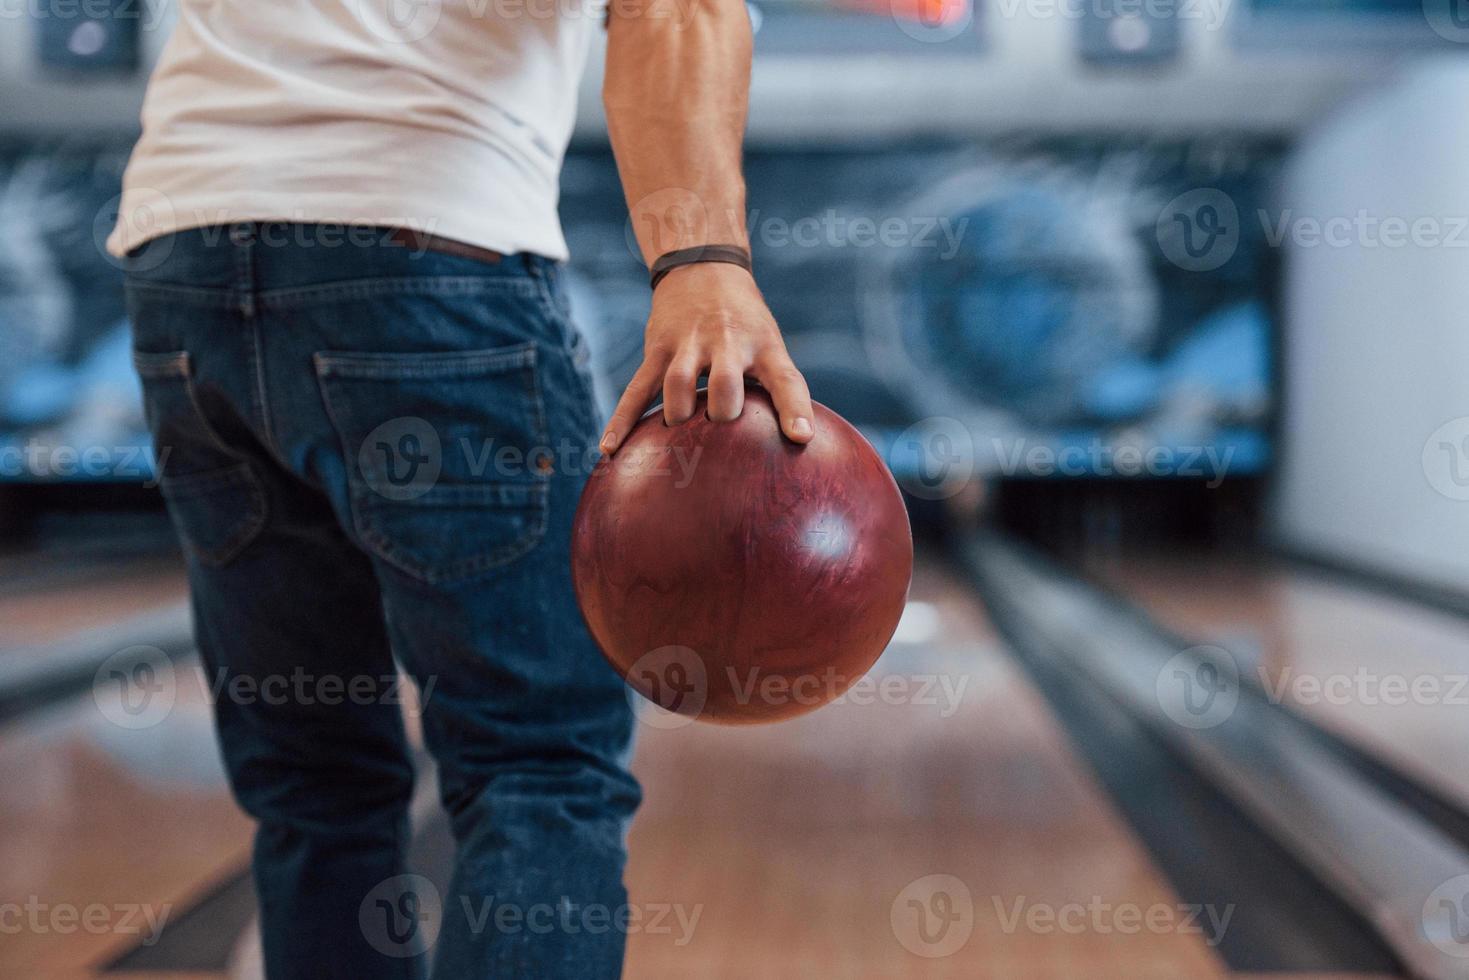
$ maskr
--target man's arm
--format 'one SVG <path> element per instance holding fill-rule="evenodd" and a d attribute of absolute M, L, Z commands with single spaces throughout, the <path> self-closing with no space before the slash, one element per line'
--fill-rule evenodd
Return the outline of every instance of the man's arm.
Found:
<path fill-rule="evenodd" d="M 670 250 L 713 244 L 748 246 L 741 153 L 746 118 L 752 46 L 751 27 L 743 0 L 612 0 L 603 97 L 612 144 L 640 249 L 648 265 Z M 600 444 L 603 452 L 614 452 L 662 386 L 666 422 L 679 423 L 693 415 L 698 378 L 707 372 L 709 384 L 708 414 L 715 420 L 735 419 L 742 411 L 745 376 L 754 377 L 771 393 L 787 438 L 804 443 L 813 438 L 812 413 L 806 383 L 790 360 L 778 329 L 750 273 L 733 264 L 701 263 L 674 268 L 657 287 L 645 336 L 644 360 L 622 397 Z"/>

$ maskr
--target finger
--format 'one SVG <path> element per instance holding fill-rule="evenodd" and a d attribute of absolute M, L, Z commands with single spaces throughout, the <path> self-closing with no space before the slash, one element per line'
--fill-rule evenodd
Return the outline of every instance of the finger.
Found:
<path fill-rule="evenodd" d="M 675 356 L 663 378 L 663 408 L 665 423 L 670 425 L 679 424 L 692 417 L 696 405 L 698 379 L 705 362 L 696 346 L 689 344 L 680 350 Z"/>
<path fill-rule="evenodd" d="M 709 372 L 707 414 L 711 420 L 722 422 L 738 418 L 743 408 L 745 383 L 743 362 L 736 357 L 727 354 L 714 357 Z"/>
<path fill-rule="evenodd" d="M 625 389 L 599 442 L 599 448 L 604 454 L 611 455 L 622 443 L 654 397 L 662 380 L 666 358 L 650 357 L 642 362 Z"/>
<path fill-rule="evenodd" d="M 755 376 L 768 391 L 779 415 L 782 432 L 794 442 L 806 444 L 814 437 L 814 415 L 807 386 L 804 378 L 785 352 L 781 351 L 763 362 L 757 369 Z"/>

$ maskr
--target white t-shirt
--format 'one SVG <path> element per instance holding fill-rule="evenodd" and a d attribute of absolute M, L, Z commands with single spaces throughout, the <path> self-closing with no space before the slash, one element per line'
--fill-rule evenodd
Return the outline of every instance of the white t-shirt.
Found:
<path fill-rule="evenodd" d="M 576 95 L 590 40 L 601 26 L 603 5 L 595 0 L 181 0 L 179 20 L 150 81 L 142 113 L 143 133 L 126 170 L 117 223 L 107 243 L 117 256 L 158 235 L 199 226 L 265 220 L 409 227 L 509 254 L 523 250 L 562 260 L 567 253 L 556 210 L 560 164 L 574 123 Z"/>

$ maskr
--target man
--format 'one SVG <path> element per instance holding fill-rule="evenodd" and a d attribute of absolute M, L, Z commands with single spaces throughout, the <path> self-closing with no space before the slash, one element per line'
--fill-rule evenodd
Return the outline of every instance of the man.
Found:
<path fill-rule="evenodd" d="M 597 438 L 581 340 L 569 322 L 557 270 L 566 250 L 556 216 L 557 180 L 586 49 L 604 12 L 574 4 L 424 2 L 396 20 L 367 0 L 187 0 L 151 83 L 110 249 L 125 257 L 136 353 L 171 517 L 186 549 L 200 652 L 215 682 L 218 733 L 236 797 L 259 822 L 254 859 L 266 969 L 272 979 L 416 977 L 432 945 L 436 977 L 591 978 L 619 974 L 627 925 L 623 838 L 640 793 L 625 768 L 631 722 L 622 686 L 585 633 L 568 580 L 569 529 L 588 455 L 560 451 Z M 598 443 L 612 453 L 659 392 L 669 425 L 692 415 L 698 378 L 707 375 L 713 419 L 739 415 L 747 376 L 769 388 L 789 439 L 813 438 L 809 397 L 748 270 L 740 161 L 752 36 L 742 0 L 706 0 L 680 8 L 618 0 L 608 15 L 604 106 L 642 257 L 659 273 L 642 363 Z M 458 846 L 453 880 L 442 894 L 404 870 L 412 768 L 393 681 L 396 661 L 414 677 L 423 697 L 422 725 Z M 442 933 L 425 935 L 441 904 Z"/>

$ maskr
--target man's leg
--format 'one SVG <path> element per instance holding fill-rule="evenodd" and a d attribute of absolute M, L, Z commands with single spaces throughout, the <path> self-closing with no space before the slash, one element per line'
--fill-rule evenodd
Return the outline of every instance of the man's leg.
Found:
<path fill-rule="evenodd" d="M 629 720 L 625 694 L 613 673 L 580 635 L 584 629 L 558 572 L 537 556 L 520 559 L 483 599 L 399 583 L 388 587 L 386 600 L 395 644 L 422 686 L 434 685 L 425 713 L 426 738 L 439 763 L 442 797 L 459 847 L 456 867 L 444 904 L 444 922 L 433 975 L 444 980 L 468 977 L 533 977 L 548 980 L 598 980 L 620 976 L 627 923 L 624 834 L 640 793 L 624 769 Z M 545 556 L 554 559 L 565 551 L 546 547 Z"/>
<path fill-rule="evenodd" d="M 442 794 L 459 847 L 436 950 L 435 976 L 450 980 L 481 977 L 592 980 L 619 976 L 627 927 L 624 834 L 640 792 L 625 767 L 633 719 L 622 682 L 597 651 L 575 606 L 569 570 L 570 526 L 587 470 L 596 421 L 585 378 L 576 368 L 569 328 L 555 298 L 526 292 L 532 281 L 501 269 L 489 280 L 436 296 L 432 278 L 422 281 L 423 299 L 371 295 L 334 310 L 293 314 L 298 329 L 323 334 L 314 362 L 324 404 L 342 441 L 350 520 L 376 562 L 393 649 L 423 690 L 425 738 L 438 763 Z"/>
<path fill-rule="evenodd" d="M 130 298 L 148 415 L 161 465 L 163 491 L 186 552 L 198 643 L 214 698 L 219 739 L 233 790 L 242 807 L 258 820 L 254 862 L 267 973 L 271 979 L 421 977 L 425 960 L 408 945 L 373 941 L 385 914 L 400 914 L 403 896 L 382 894 L 402 872 L 412 778 L 375 576 L 369 560 L 344 535 L 326 496 L 279 466 L 259 441 L 248 327 L 218 293 L 135 283 Z M 207 274 L 211 266 L 230 269 L 229 255 L 195 254 L 181 241 L 174 259 L 185 266 L 159 275 Z M 367 908 L 373 888 L 389 905 Z"/>
<path fill-rule="evenodd" d="M 375 578 L 366 559 L 342 536 L 329 509 L 310 499 L 289 501 L 289 492 L 275 493 L 270 524 L 242 555 L 223 568 L 192 568 L 190 577 L 200 650 L 214 691 L 218 729 L 235 795 L 258 822 L 253 860 L 267 973 L 271 979 L 421 977 L 426 965 L 409 931 L 414 928 L 399 882 L 409 839 L 407 808 L 413 781 L 397 698 L 396 669 L 385 640 Z"/>

